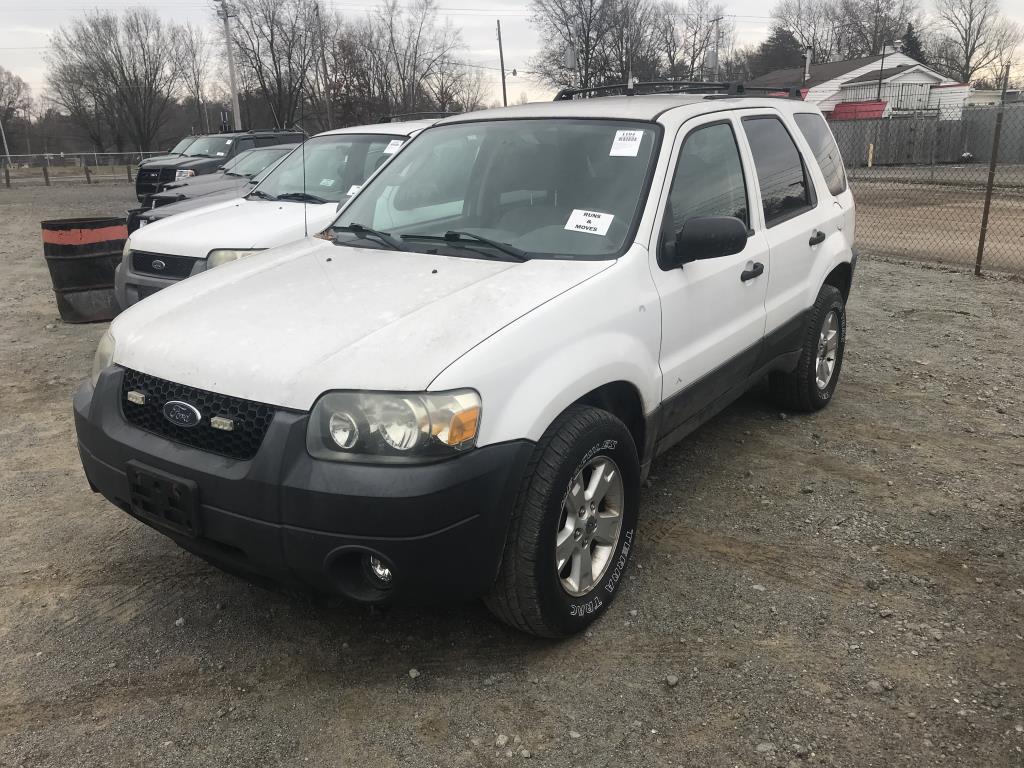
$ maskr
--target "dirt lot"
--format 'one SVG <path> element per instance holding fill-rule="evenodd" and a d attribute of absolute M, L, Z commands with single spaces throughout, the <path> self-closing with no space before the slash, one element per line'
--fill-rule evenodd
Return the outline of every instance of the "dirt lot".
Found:
<path fill-rule="evenodd" d="M 123 210 L 133 199 L 123 185 L 0 191 L 0 743 L 2 766 L 507 766 L 758 766 L 1024 766 L 1024 400 L 1019 339 L 1023 284 L 865 258 L 857 274 L 843 382 L 833 405 L 814 417 L 785 416 L 754 392 L 659 461 L 644 495 L 633 576 L 607 616 L 584 637 L 556 644 L 530 639 L 500 626 L 478 605 L 433 612 L 377 612 L 264 591 L 216 571 L 89 492 L 78 462 L 70 410 L 71 393 L 87 373 L 101 326 L 65 326 L 57 320 L 37 233 L 40 218 Z"/>
<path fill-rule="evenodd" d="M 850 182 L 857 199 L 858 237 L 861 248 L 875 253 L 974 268 L 984 205 L 984 189 L 980 187 L 919 183 L 880 176 L 871 180 L 857 177 Z M 983 264 L 986 269 L 1010 271 L 1024 275 L 1024 175 L 1019 175 L 1010 182 L 1016 186 L 997 189 L 992 199 Z"/>

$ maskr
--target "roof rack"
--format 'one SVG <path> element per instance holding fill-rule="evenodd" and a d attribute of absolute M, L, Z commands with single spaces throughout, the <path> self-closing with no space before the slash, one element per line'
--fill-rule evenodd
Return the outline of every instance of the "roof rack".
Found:
<path fill-rule="evenodd" d="M 615 95 L 672 94 L 704 94 L 705 98 L 749 96 L 802 99 L 801 89 L 797 87 L 782 88 L 776 87 L 750 86 L 740 82 L 707 82 L 668 80 L 661 81 L 638 82 L 596 86 L 585 88 L 566 88 L 559 91 L 554 98 L 555 101 L 581 99 Z"/>
<path fill-rule="evenodd" d="M 399 122 L 412 120 L 429 119 L 438 119 L 459 114 L 459 112 L 431 111 L 423 111 L 419 112 L 414 112 L 390 115 L 385 117 L 381 122 Z"/>

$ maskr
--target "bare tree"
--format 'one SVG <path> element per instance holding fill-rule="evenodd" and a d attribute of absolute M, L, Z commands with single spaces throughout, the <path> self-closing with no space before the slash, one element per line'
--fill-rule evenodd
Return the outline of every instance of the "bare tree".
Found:
<path fill-rule="evenodd" d="M 31 99 L 31 89 L 23 79 L 0 66 L 0 122 L 8 123 L 16 112 L 25 110 L 29 107 Z"/>
<path fill-rule="evenodd" d="M 598 84 L 604 76 L 604 51 L 613 9 L 612 0 L 531 0 L 532 21 L 539 33 L 541 44 L 540 52 L 531 64 L 541 83 L 557 86 L 571 85 L 579 87 L 588 87 Z"/>
<path fill-rule="evenodd" d="M 998 0 L 936 0 L 936 10 L 942 22 L 937 60 L 939 67 L 949 75 L 963 82 L 971 82 L 981 72 L 1011 61 L 1015 51 L 1024 36 L 1021 26 L 1003 17 L 999 8 Z"/>
<path fill-rule="evenodd" d="M 108 139 L 121 151 L 127 138 L 135 149 L 146 150 L 154 147 L 181 80 L 182 71 L 178 28 L 163 22 L 152 10 L 132 7 L 119 16 L 112 13 L 91 13 L 54 33 L 48 57 L 48 83 L 53 100 L 68 112 L 74 121 L 88 133 L 95 147 L 103 148 Z"/>
<path fill-rule="evenodd" d="M 181 29 L 179 40 L 183 69 L 183 84 L 190 97 L 195 101 L 197 120 L 201 131 L 204 125 L 209 130 L 208 119 L 205 111 L 206 95 L 206 85 L 209 79 L 211 48 L 209 39 L 203 29 L 188 24 Z"/>
<path fill-rule="evenodd" d="M 832 60 L 837 48 L 839 28 L 837 23 L 840 13 L 840 5 L 838 0 L 780 0 L 772 9 L 771 14 L 776 23 L 790 30 L 803 48 L 811 48 L 812 63 L 823 63 Z"/>
<path fill-rule="evenodd" d="M 603 68 L 605 76 L 614 82 L 626 82 L 630 76 L 646 81 L 654 79 L 661 68 L 661 59 L 658 47 L 658 29 L 659 9 L 649 0 L 616 0 L 609 14 L 609 28 L 603 48 L 604 62 Z"/>
<path fill-rule="evenodd" d="M 843 58 L 853 58 L 880 54 L 885 46 L 890 45 L 901 36 L 915 16 L 917 8 L 915 0 L 841 0 L 839 23 L 837 27 L 837 46 Z"/>
<path fill-rule="evenodd" d="M 233 7 L 237 14 L 232 30 L 234 47 L 238 54 L 241 69 L 248 71 L 257 84 L 278 128 L 292 125 L 295 121 L 307 89 L 318 41 L 317 24 L 317 0 L 248 0 Z"/>

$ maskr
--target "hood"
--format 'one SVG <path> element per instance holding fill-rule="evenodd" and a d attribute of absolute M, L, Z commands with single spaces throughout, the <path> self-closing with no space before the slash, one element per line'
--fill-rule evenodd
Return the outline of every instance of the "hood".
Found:
<path fill-rule="evenodd" d="M 150 196 L 154 199 L 162 200 L 187 199 L 203 196 L 227 190 L 242 190 L 251 188 L 251 182 L 246 177 L 232 176 L 219 173 L 214 175 L 195 177 L 195 182 L 187 184 L 181 183 L 165 186 L 163 191 Z"/>
<path fill-rule="evenodd" d="M 249 188 L 248 187 L 222 190 L 199 196 L 185 198 L 176 202 L 167 204 L 145 211 L 138 216 L 139 220 L 148 224 L 179 214 L 204 208 L 214 203 L 235 200 Z"/>
<path fill-rule="evenodd" d="M 218 167 L 227 161 L 228 157 L 213 157 L 174 155 L 170 156 L 158 157 L 146 161 L 142 166 L 149 170 L 169 168 L 180 169 L 192 169 L 198 172 L 204 169 Z"/>
<path fill-rule="evenodd" d="M 322 240 L 308 239 L 198 275 L 153 295 L 118 316 L 111 328 L 116 344 L 114 361 L 126 367 L 197 388 L 299 410 L 308 410 L 320 394 L 331 389 L 422 391 L 447 366 L 480 342 L 532 310 L 613 265 L 613 261 L 534 260 L 523 263 L 338 246 Z"/>
<path fill-rule="evenodd" d="M 138 167 L 141 168 L 147 167 L 151 165 L 159 165 L 167 162 L 171 162 L 179 159 L 183 156 L 176 154 L 167 154 L 163 155 L 159 155 L 144 159 L 139 163 Z"/>
<path fill-rule="evenodd" d="M 315 205 L 288 201 L 270 201 L 238 197 L 221 203 L 215 202 L 184 214 L 156 222 L 132 234 L 131 249 L 165 254 L 204 258 L 211 250 L 220 248 L 241 249 L 255 248 L 268 249 L 303 238 L 307 231 L 312 235 L 326 228 L 337 217 L 337 203 Z"/>

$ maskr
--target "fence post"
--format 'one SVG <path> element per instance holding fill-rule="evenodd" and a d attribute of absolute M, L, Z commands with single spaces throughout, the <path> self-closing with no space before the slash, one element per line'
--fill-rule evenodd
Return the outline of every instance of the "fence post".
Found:
<path fill-rule="evenodd" d="M 85 176 L 87 184 L 92 184 L 90 166 L 86 163 L 83 164 Z"/>
<path fill-rule="evenodd" d="M 11 188 L 10 171 L 10 166 L 6 163 L 4 166 L 4 172 L 5 184 L 7 188 Z"/>
<path fill-rule="evenodd" d="M 45 160 L 42 168 L 44 180 L 46 186 L 50 186 L 50 180 L 48 166 Z"/>
<path fill-rule="evenodd" d="M 131 168 L 130 164 L 126 164 L 126 167 L 127 179 L 129 183 L 132 182 Z"/>
<path fill-rule="evenodd" d="M 975 275 L 980 276 L 983 257 L 996 169 L 1001 129 L 1005 106 L 1010 66 L 1008 62 L 1004 67 L 1000 103 L 996 113 L 990 157 L 990 162 L 986 188 L 982 219 L 975 268 Z"/>

